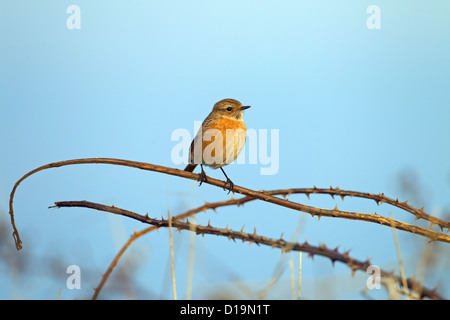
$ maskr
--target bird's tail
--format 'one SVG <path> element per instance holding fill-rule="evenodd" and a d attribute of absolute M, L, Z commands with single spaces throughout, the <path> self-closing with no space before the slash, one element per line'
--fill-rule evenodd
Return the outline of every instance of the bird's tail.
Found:
<path fill-rule="evenodd" d="M 193 172 L 194 169 L 196 168 L 197 164 L 189 164 L 185 167 L 184 171 Z"/>

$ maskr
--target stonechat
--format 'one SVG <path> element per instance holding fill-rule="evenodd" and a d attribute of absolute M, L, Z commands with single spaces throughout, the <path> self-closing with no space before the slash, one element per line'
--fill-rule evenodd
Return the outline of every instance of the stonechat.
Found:
<path fill-rule="evenodd" d="M 203 164 L 214 169 L 220 168 L 227 179 L 224 188 L 229 185 L 228 192 L 232 192 L 234 184 L 228 177 L 222 167 L 233 162 L 238 156 L 244 147 L 246 140 L 246 127 L 243 118 L 243 111 L 251 106 L 243 106 L 239 101 L 232 99 L 223 99 L 215 104 L 211 113 L 207 116 L 191 144 L 189 156 L 189 163 L 183 171 L 193 172 L 193 171 L 199 163 L 201 167 L 201 172 L 199 180 L 200 184 L 207 181 L 207 177 L 203 169 Z"/>

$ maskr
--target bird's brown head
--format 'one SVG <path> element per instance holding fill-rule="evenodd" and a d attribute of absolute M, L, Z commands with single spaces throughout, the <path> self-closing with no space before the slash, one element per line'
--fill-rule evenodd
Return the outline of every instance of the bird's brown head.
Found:
<path fill-rule="evenodd" d="M 224 117 L 233 119 L 238 120 L 242 120 L 243 118 L 243 111 L 246 109 L 250 108 L 250 106 L 242 106 L 242 104 L 238 101 L 234 99 L 223 99 L 215 104 L 213 108 L 212 113 L 216 116 Z"/>

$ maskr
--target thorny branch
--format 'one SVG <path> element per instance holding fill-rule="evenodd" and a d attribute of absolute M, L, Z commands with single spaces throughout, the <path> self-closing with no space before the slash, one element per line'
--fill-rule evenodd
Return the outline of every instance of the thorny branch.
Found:
<path fill-rule="evenodd" d="M 450 242 L 450 236 L 431 230 L 432 225 L 438 225 L 442 232 L 447 228 L 446 234 L 450 229 L 450 222 L 442 220 L 425 213 L 424 208 L 417 209 L 406 202 L 391 199 L 383 194 L 375 194 L 344 190 L 338 188 L 297 188 L 266 191 L 256 191 L 241 187 L 235 185 L 234 192 L 245 196 L 238 199 L 233 198 L 228 200 L 212 203 L 208 203 L 198 208 L 190 210 L 183 214 L 173 218 L 174 228 L 192 230 L 196 227 L 197 233 L 206 233 L 226 236 L 231 239 L 241 239 L 247 241 L 279 247 L 283 250 L 291 249 L 308 252 L 311 257 L 315 254 L 327 256 L 332 262 L 339 261 L 348 264 L 353 271 L 366 269 L 370 261 L 360 262 L 348 256 L 348 252 L 341 254 L 335 250 L 328 249 L 324 246 L 316 247 L 306 244 L 289 244 L 282 239 L 276 240 L 258 236 L 256 231 L 252 234 L 245 234 L 242 230 L 238 232 L 227 229 L 220 229 L 209 226 L 203 227 L 175 221 L 208 209 L 215 209 L 220 206 L 235 205 L 239 206 L 249 201 L 261 200 L 296 210 L 308 213 L 319 218 L 325 216 L 373 222 L 427 237 L 432 241 Z M 414 214 L 417 220 L 421 218 L 430 222 L 430 229 L 419 227 L 375 214 L 371 214 L 343 211 L 336 207 L 332 210 L 317 208 L 286 200 L 286 197 L 291 194 L 304 194 L 309 198 L 310 194 L 329 194 L 334 198 L 335 194 L 343 199 L 347 196 L 364 198 L 373 200 L 378 204 L 386 203 Z M 106 158 L 85 158 L 57 162 L 44 165 L 29 172 L 16 182 L 10 196 L 10 211 L 11 223 L 14 230 L 13 235 L 18 251 L 22 248 L 20 237 L 14 221 L 13 200 L 17 188 L 22 181 L 33 174 L 46 169 L 77 164 L 107 164 L 127 166 L 149 171 L 158 172 L 194 180 L 198 180 L 198 174 L 147 163 L 126 160 Z M 94 300 L 99 292 L 121 256 L 132 242 L 138 237 L 156 228 L 167 227 L 167 221 L 151 219 L 146 216 L 142 221 L 142 216 L 132 213 L 131 217 L 154 226 L 135 233 L 118 253 L 103 277 L 100 284 L 95 290 Z M 411 279 L 407 279 L 407 286 L 427 297 L 438 299 L 442 298 L 435 291 L 422 288 L 420 284 Z M 208 177 L 207 183 L 214 186 L 223 187 L 224 181 L 218 180 Z M 382 272 L 382 276 L 400 280 L 391 273 Z M 58 206 L 64 206 L 81 202 L 57 202 Z M 108 207 L 112 210 L 124 210 L 128 215 L 129 211 L 113 207 Z M 282 195 L 284 199 L 279 198 L 274 195 Z M 104 206 L 94 204 L 90 206 Z"/>
<path fill-rule="evenodd" d="M 450 236 L 428 229 L 384 217 L 376 214 L 372 214 L 343 211 L 338 209 L 337 206 L 332 210 L 313 207 L 272 196 L 271 192 L 261 191 L 256 191 L 235 185 L 233 191 L 251 198 L 258 199 L 292 209 L 310 214 L 319 218 L 323 216 L 365 221 L 377 223 L 405 231 L 424 236 L 433 241 L 440 241 L 450 243 Z M 127 166 L 149 171 L 158 172 L 181 177 L 193 180 L 198 180 L 199 175 L 181 170 L 147 163 L 127 160 L 108 158 L 87 158 L 62 161 L 44 165 L 29 172 L 16 182 L 11 193 L 9 202 L 11 223 L 14 229 L 13 236 L 18 250 L 22 249 L 22 242 L 15 224 L 13 206 L 13 199 L 17 188 L 22 181 L 33 174 L 46 169 L 77 164 L 107 164 Z M 360 193 L 349 191 L 345 195 L 337 187 L 332 193 L 345 197 L 347 195 L 360 196 L 373 199 L 379 202 L 393 203 L 381 194 L 376 196 L 366 193 Z M 397 200 L 393 204 L 403 208 L 408 208 L 408 211 L 414 210 L 417 218 L 429 219 L 431 216 L 423 212 L 423 208 L 419 210 L 413 208 L 405 202 L 402 203 Z M 449 232 L 449 223 L 436 218 L 432 218 L 431 225 L 438 224 L 442 229 L 446 227 Z M 207 184 L 213 185 L 219 187 L 224 187 L 224 181 L 219 180 L 208 177 Z M 297 189 L 285 189 L 283 194 L 295 193 L 292 191 Z M 318 188 L 313 188 L 311 192 L 307 191 L 306 194 L 313 193 Z"/>
<path fill-rule="evenodd" d="M 408 200 L 401 202 L 397 199 L 395 200 L 386 196 L 382 193 L 376 194 L 352 191 L 342 190 L 338 187 L 334 188 L 330 187 L 329 189 L 323 188 L 318 188 L 314 186 L 313 188 L 296 188 L 281 190 L 274 190 L 275 194 L 286 195 L 297 193 L 303 193 L 309 198 L 309 194 L 329 194 L 334 198 L 335 195 L 340 196 L 343 201 L 346 196 L 364 198 L 374 200 L 379 205 L 385 203 L 392 205 L 411 213 L 415 216 L 416 221 L 421 218 L 430 221 L 430 228 L 434 225 L 438 225 L 442 231 L 447 227 L 447 234 L 450 230 L 450 221 L 445 221 L 430 215 L 424 212 L 424 206 L 420 209 L 415 209 L 412 205 L 408 204 Z"/>
<path fill-rule="evenodd" d="M 258 235 L 255 228 L 254 233 L 246 233 L 242 231 L 237 231 L 231 230 L 228 226 L 225 228 L 219 228 L 213 227 L 209 222 L 207 226 L 196 225 L 173 219 L 169 220 L 149 218 L 147 214 L 145 216 L 113 206 L 108 206 L 96 203 L 85 201 L 61 201 L 55 203 L 55 207 L 59 208 L 64 207 L 83 207 L 125 216 L 139 221 L 145 223 L 153 225 L 157 228 L 171 226 L 179 231 L 186 230 L 202 235 L 207 234 L 226 237 L 230 240 L 234 240 L 239 239 L 250 244 L 254 243 L 258 245 L 262 244 L 276 248 L 280 248 L 283 252 L 292 251 L 298 251 L 307 252 L 310 257 L 317 255 L 329 258 L 333 264 L 337 261 L 346 265 L 351 269 L 353 274 L 358 270 L 366 272 L 367 268 L 371 265 L 370 260 L 362 261 L 352 258 L 348 252 L 341 253 L 337 249 L 329 249 L 325 245 L 315 246 L 311 245 L 306 242 L 302 243 L 287 242 L 281 238 L 279 239 L 270 238 Z M 443 299 L 436 291 L 425 288 L 419 283 L 409 277 L 406 281 L 408 288 L 418 293 L 421 297 L 427 297 L 433 299 Z M 380 270 L 381 277 L 394 279 L 400 286 L 404 286 L 401 277 L 396 276 L 392 273 Z"/>

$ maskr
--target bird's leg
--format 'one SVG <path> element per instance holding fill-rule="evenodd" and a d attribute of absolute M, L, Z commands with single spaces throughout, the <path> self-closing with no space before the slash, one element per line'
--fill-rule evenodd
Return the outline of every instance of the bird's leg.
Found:
<path fill-rule="evenodd" d="M 200 164 L 201 168 L 201 171 L 200 176 L 198 181 L 200 181 L 199 187 L 200 186 L 202 186 L 200 185 L 204 182 L 207 182 L 207 177 L 204 171 L 203 166 L 204 165 Z"/>
<path fill-rule="evenodd" d="M 227 179 L 227 180 L 224 186 L 224 190 L 228 190 L 227 189 L 225 188 L 228 183 L 230 185 L 229 190 L 228 188 L 229 192 L 228 192 L 229 194 L 232 190 L 233 191 L 234 184 L 228 177 L 225 172 L 222 168 L 221 166 L 220 168 Z"/>

